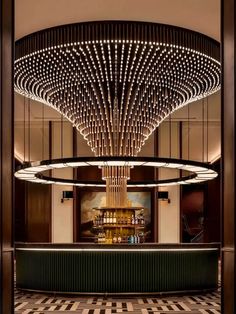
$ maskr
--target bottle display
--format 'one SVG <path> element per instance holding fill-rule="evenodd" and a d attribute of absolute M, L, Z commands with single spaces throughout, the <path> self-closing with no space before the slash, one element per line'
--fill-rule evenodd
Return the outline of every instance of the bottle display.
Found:
<path fill-rule="evenodd" d="M 96 231 L 95 242 L 100 244 L 116 244 L 123 243 L 136 244 L 145 242 L 145 235 L 144 231 L 145 225 L 145 221 L 142 209 L 138 208 L 100 208 L 98 214 L 94 218 L 93 227 Z"/>
<path fill-rule="evenodd" d="M 116 212 L 114 212 L 113 215 L 113 222 L 115 225 L 117 220 L 116 219 Z"/>

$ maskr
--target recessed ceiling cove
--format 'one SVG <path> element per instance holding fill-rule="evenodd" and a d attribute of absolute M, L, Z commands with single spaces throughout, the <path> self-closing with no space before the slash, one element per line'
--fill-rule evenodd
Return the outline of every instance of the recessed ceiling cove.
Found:
<path fill-rule="evenodd" d="M 16 43 L 15 78 L 15 91 L 25 96 L 43 103 L 52 107 L 68 118 L 84 137 L 96 156 L 136 156 L 149 136 L 168 115 L 182 106 L 216 92 L 220 87 L 220 55 L 219 44 L 211 38 L 189 30 L 172 26 L 152 23 L 117 21 L 104 21 L 73 24 L 60 26 L 35 33 L 21 39 Z"/>

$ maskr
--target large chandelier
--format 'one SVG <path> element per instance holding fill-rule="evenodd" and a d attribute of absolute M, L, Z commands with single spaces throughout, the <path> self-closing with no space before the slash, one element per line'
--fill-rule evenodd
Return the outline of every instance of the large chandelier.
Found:
<path fill-rule="evenodd" d="M 130 164 L 119 165 L 119 157 L 131 157 L 135 158 L 150 135 L 169 114 L 189 103 L 207 96 L 220 89 L 220 67 L 219 44 L 207 36 L 185 29 L 167 25 L 138 22 L 116 21 L 104 21 L 65 25 L 40 31 L 20 39 L 16 44 L 15 77 L 15 91 L 27 97 L 41 102 L 57 110 L 71 122 L 84 137 L 96 157 L 102 157 L 106 159 L 101 166 L 104 180 L 106 180 L 107 191 L 114 185 L 118 186 L 117 191 L 126 190 L 130 174 Z M 111 166 L 106 164 L 110 157 L 115 157 L 116 163 Z M 23 172 L 18 172 L 18 177 L 27 179 Z M 121 206 L 125 203 L 121 197 Z M 40 182 L 38 175 L 36 182 Z M 28 170 L 30 165 L 25 165 Z M 211 170 L 207 164 L 206 168 Z M 206 174 L 205 178 L 210 179 Z"/>

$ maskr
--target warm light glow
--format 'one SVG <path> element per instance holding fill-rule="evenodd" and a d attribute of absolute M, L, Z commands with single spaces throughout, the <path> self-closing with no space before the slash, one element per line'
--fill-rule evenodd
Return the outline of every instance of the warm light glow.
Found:
<path fill-rule="evenodd" d="M 71 167 L 76 167 L 85 166 L 89 166 L 89 164 L 84 162 L 69 162 L 65 164 L 66 166 Z"/>
<path fill-rule="evenodd" d="M 46 160 L 41 162 L 33 162 L 30 168 L 27 164 L 26 168 L 20 169 L 15 173 L 15 176 L 20 179 L 40 183 L 54 183 L 63 185 L 90 186 L 106 187 L 107 191 L 109 191 L 111 198 L 109 202 L 115 199 L 117 200 L 113 202 L 125 202 L 125 194 L 126 188 L 133 187 L 146 187 L 167 186 L 179 184 L 186 184 L 203 182 L 208 180 L 212 180 L 218 176 L 217 172 L 209 165 L 204 163 L 166 158 L 144 157 L 138 157 L 134 158 L 130 157 L 110 157 L 110 160 L 103 157 L 90 157 L 86 159 L 85 157 L 76 157 L 74 162 L 65 158 L 60 160 L 62 162 Z M 68 182 L 58 179 L 54 181 L 47 177 L 44 180 L 43 172 L 49 169 L 53 170 L 56 164 L 56 169 L 68 167 L 72 164 L 78 167 L 86 165 L 100 166 L 102 169 L 102 179 L 106 181 L 106 185 L 102 183 L 82 182 L 77 182 L 73 180 L 67 180 Z M 188 172 L 191 177 L 184 180 L 181 178 L 164 182 L 130 183 L 126 181 L 130 179 L 130 168 L 135 165 L 141 165 L 144 167 L 148 166 L 159 167 L 170 169 L 184 170 Z"/>
<path fill-rule="evenodd" d="M 179 252 L 204 251 L 218 251 L 218 249 L 216 248 L 185 248 L 187 249 L 181 248 L 175 248 L 177 249 L 171 248 L 162 248 L 158 249 L 152 248 L 144 248 L 140 249 L 140 247 L 136 249 L 136 248 L 129 249 L 127 248 L 121 249 L 123 248 L 118 248 L 114 247 L 110 249 L 106 248 L 102 247 L 104 248 L 67 248 L 69 249 L 63 248 L 16 248 L 16 250 L 23 251 L 37 251 L 42 252 L 46 251 L 53 252 L 59 252 L 57 251 L 64 252 L 78 251 L 81 252 L 85 251 L 92 252 L 98 252 L 96 251 L 104 252 L 125 251 L 134 252 L 136 251 L 140 253 L 149 251 L 152 252 L 172 252 L 172 251 L 176 252 L 181 251 Z"/>
<path fill-rule="evenodd" d="M 217 154 L 211 159 L 210 163 L 213 164 L 214 163 L 221 158 L 221 154 Z"/>
<path fill-rule="evenodd" d="M 15 158 L 22 163 L 24 162 L 24 158 L 23 154 L 19 153 L 15 148 L 14 154 Z"/>
<path fill-rule="evenodd" d="M 217 43 L 204 35 L 172 26 L 152 23 L 145 23 L 120 21 L 82 23 L 61 26 L 36 33 L 16 42 L 15 79 L 15 91 L 25 96 L 50 106 L 65 116 L 82 135 L 96 156 L 137 156 L 145 142 L 152 133 L 169 114 L 189 103 L 207 96 L 220 89 L 220 64 L 219 47 Z"/>
<path fill-rule="evenodd" d="M 68 166 L 67 165 L 62 163 L 57 163 L 59 164 L 54 164 L 53 167 L 55 169 L 67 168 Z"/>

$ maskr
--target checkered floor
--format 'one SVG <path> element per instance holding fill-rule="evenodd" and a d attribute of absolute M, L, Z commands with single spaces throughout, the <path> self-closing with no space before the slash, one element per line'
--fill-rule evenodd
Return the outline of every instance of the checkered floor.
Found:
<path fill-rule="evenodd" d="M 95 314 L 129 313 L 156 314 L 173 313 L 210 314 L 208 313 L 216 314 L 221 313 L 220 308 L 220 291 L 198 295 L 167 296 L 145 297 L 131 297 L 127 298 L 119 297 L 89 297 L 57 295 L 41 294 L 25 292 L 16 290 L 15 299 L 15 313 L 30 314 L 53 313 L 68 313 Z"/>

